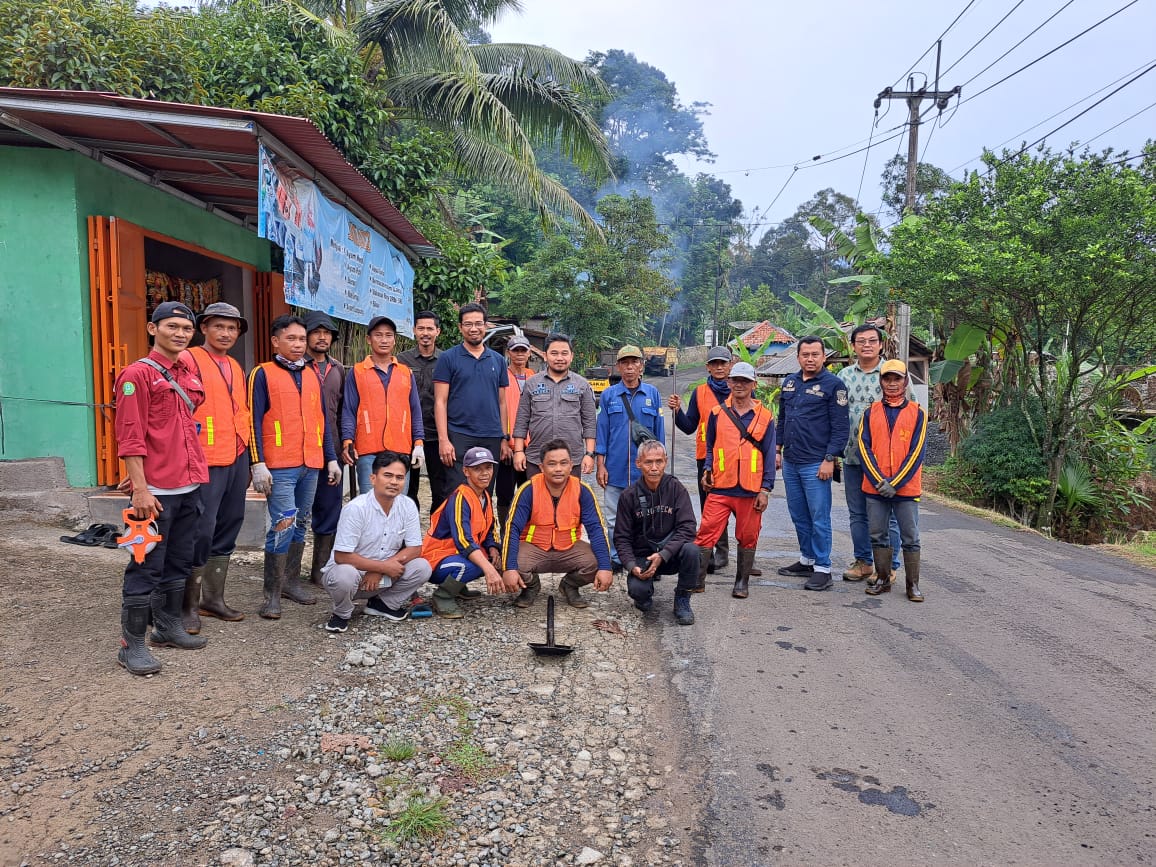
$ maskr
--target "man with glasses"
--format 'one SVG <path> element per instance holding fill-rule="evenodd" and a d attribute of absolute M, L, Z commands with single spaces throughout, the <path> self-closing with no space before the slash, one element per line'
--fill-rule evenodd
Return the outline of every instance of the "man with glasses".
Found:
<path fill-rule="evenodd" d="M 852 347 L 856 360 L 837 374 L 847 388 L 849 419 L 851 436 L 844 458 L 844 485 L 854 556 L 854 564 L 842 574 L 843 581 L 858 582 L 871 577 L 874 570 L 873 551 L 869 534 L 866 495 L 863 489 L 863 470 L 855 440 L 860 420 L 869 406 L 883 398 L 879 374 L 883 344 L 882 331 L 872 323 L 857 326 L 851 333 Z M 898 525 L 892 516 L 890 527 L 890 538 L 893 555 L 891 566 L 893 574 L 899 567 L 900 542 Z"/>
<path fill-rule="evenodd" d="M 467 303 L 459 309 L 459 327 L 464 342 L 442 353 L 434 369 L 434 407 L 440 457 L 447 469 L 445 490 L 454 490 L 466 481 L 462 466 L 462 458 L 469 449 L 481 446 L 504 461 L 511 458 L 510 438 L 507 434 L 507 407 L 505 393 L 508 383 L 507 366 L 501 355 L 484 345 L 485 315 L 481 304 Z M 486 489 L 493 493 L 493 478 Z"/>

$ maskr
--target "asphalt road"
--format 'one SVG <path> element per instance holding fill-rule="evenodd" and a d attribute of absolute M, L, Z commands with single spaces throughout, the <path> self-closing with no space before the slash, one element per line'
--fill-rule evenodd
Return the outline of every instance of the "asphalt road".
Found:
<path fill-rule="evenodd" d="M 686 830 L 700 839 L 704 863 L 721 865 L 955 863 L 980 864 L 1147 864 L 1156 859 L 1156 574 L 1109 556 L 998 526 L 927 501 L 921 512 L 925 604 L 910 603 L 900 591 L 874 598 L 863 595 L 863 585 L 837 581 L 833 591 L 811 594 L 773 570 L 794 560 L 798 550 L 779 485 L 764 521 L 757 562 L 764 572 L 745 601 L 730 598 L 733 574 L 709 576 L 707 593 L 694 597 L 695 626 L 675 627 L 667 607 L 673 586 L 659 587 L 663 644 L 674 683 L 686 699 L 685 719 L 671 720 L 707 767 L 703 798 L 708 809 L 705 827 Z M 841 485 L 835 487 L 835 567 L 852 560 Z M 690 487 L 694 482 L 690 438 L 678 436 L 675 469 Z"/>

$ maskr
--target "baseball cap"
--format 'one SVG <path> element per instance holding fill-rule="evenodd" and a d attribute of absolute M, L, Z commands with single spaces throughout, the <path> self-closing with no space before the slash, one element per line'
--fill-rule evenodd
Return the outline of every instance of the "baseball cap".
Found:
<path fill-rule="evenodd" d="M 754 367 L 750 364 L 746 362 L 737 362 L 732 367 L 729 373 L 729 378 L 735 378 L 746 379 L 752 381 L 756 381 L 756 376 Z"/>
<path fill-rule="evenodd" d="M 384 316 L 378 316 L 371 319 L 367 327 L 367 334 L 371 332 L 379 326 L 383 324 L 388 325 L 397 334 L 397 327 L 395 323 L 391 318 Z"/>
<path fill-rule="evenodd" d="M 524 335 L 516 335 L 510 338 L 506 346 L 507 350 L 518 348 L 525 348 L 529 349 L 531 346 L 530 342 Z"/>
<path fill-rule="evenodd" d="M 621 361 L 628 358 L 634 358 L 643 359 L 643 353 L 639 347 L 632 345 L 626 345 L 619 349 L 616 356 L 616 361 Z"/>
<path fill-rule="evenodd" d="M 204 311 L 197 317 L 196 323 L 198 327 L 210 318 L 224 318 L 237 320 L 239 324 L 240 334 L 245 334 L 249 326 L 237 307 L 225 302 L 214 302 L 206 307 Z"/>
<path fill-rule="evenodd" d="M 883 362 L 880 371 L 880 376 L 891 374 L 896 374 L 903 376 L 907 376 L 907 369 L 905 364 L 899 359 L 891 359 Z"/>
<path fill-rule="evenodd" d="M 474 447 L 467 450 L 463 458 L 463 467 L 474 467 L 485 464 L 496 464 L 497 462 L 489 449 L 482 447 Z"/>
<path fill-rule="evenodd" d="M 327 329 L 332 335 L 334 340 L 337 340 L 339 333 L 338 328 L 329 315 L 322 311 L 309 311 L 304 318 L 307 334 L 319 329 Z"/>
<path fill-rule="evenodd" d="M 732 353 L 727 347 L 715 346 L 708 351 L 706 358 L 708 364 L 712 362 L 721 360 L 730 362 L 732 358 Z"/>
<path fill-rule="evenodd" d="M 197 320 L 191 309 L 183 303 L 174 301 L 166 301 L 157 306 L 152 315 L 150 321 L 155 324 L 170 318 L 183 318 L 195 324 Z"/>

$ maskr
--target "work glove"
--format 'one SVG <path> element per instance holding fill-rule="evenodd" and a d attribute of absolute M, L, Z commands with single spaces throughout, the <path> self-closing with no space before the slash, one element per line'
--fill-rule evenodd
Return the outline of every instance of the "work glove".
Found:
<path fill-rule="evenodd" d="M 420 444 L 416 444 L 413 449 L 411 456 L 411 466 L 415 469 L 421 469 L 425 463 L 424 446 Z"/>
<path fill-rule="evenodd" d="M 332 460 L 327 463 L 328 484 L 333 485 L 338 485 L 341 479 L 341 470 L 337 460 Z"/>
<path fill-rule="evenodd" d="M 251 468 L 252 482 L 253 489 L 258 492 L 267 495 L 271 494 L 273 483 L 273 479 L 271 473 L 263 462 L 253 463 Z"/>
<path fill-rule="evenodd" d="M 896 496 L 896 490 L 890 482 L 885 479 L 877 484 L 877 490 L 880 495 L 886 498 L 892 498 Z"/>

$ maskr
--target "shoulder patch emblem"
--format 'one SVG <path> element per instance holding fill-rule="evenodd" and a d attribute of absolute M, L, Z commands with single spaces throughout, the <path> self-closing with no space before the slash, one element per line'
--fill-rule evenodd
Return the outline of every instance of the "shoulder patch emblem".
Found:
<path fill-rule="evenodd" d="M 122 387 L 122 391 L 123 395 L 128 396 L 132 396 L 135 392 L 135 384 L 130 381 L 126 381 Z"/>
<path fill-rule="evenodd" d="M 846 406 L 848 403 L 848 394 L 846 390 L 841 389 L 836 391 L 836 401 L 839 406 Z"/>

